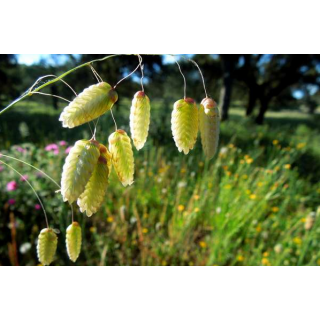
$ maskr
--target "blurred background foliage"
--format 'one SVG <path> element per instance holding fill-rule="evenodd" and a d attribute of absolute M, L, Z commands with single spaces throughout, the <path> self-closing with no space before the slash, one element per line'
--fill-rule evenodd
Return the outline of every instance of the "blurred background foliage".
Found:
<path fill-rule="evenodd" d="M 83 227 L 84 237 L 83 251 L 77 264 L 83 265 L 320 265 L 320 224 L 318 216 L 320 189 L 319 85 L 320 55 L 269 55 L 186 55 L 177 57 L 187 78 L 187 95 L 199 102 L 205 97 L 198 71 L 187 59 L 195 59 L 203 71 L 209 93 L 219 104 L 223 120 L 219 153 L 213 161 L 208 162 L 204 159 L 199 141 L 189 156 L 183 156 L 178 153 L 171 135 L 170 120 L 173 103 L 183 97 L 183 79 L 171 56 L 143 55 L 145 70 L 145 89 L 152 103 L 150 134 L 147 144 L 141 152 L 135 152 L 136 164 L 135 185 L 124 190 L 112 176 L 104 208 L 90 220 L 77 212 L 77 218 Z M 0 116 L 0 152 L 31 163 L 52 176 L 59 182 L 61 171 L 67 148 L 82 138 L 91 138 L 87 125 L 72 130 L 62 129 L 58 117 L 66 103 L 55 98 L 37 95 L 28 98 Z M 44 220 L 35 198 L 25 183 L 16 174 L 0 164 L 0 230 L 0 265 L 37 265 L 35 250 L 37 235 L 44 226 Z M 59 75 L 81 63 L 105 56 L 101 55 L 38 55 L 37 59 L 24 63 L 26 57 L 18 55 L 0 55 L 0 110 L 25 91 L 41 76 L 50 74 Z M 70 211 L 55 192 L 56 188 L 40 174 L 12 160 L 1 158 L 25 174 L 44 200 L 53 226 L 61 230 L 56 265 L 69 265 L 64 246 L 65 229 L 70 222 Z M 113 109 L 119 127 L 129 131 L 129 111 L 133 94 L 140 89 L 140 71 L 118 86 L 119 100 Z M 135 56 L 126 55 L 93 65 L 105 81 L 114 84 L 134 69 L 138 62 Z M 89 68 L 83 68 L 64 78 L 78 93 L 96 81 Z M 105 114 L 99 123 L 97 139 L 105 144 L 114 127 L 110 114 Z M 72 92 L 60 82 L 42 90 L 47 93 L 73 99 Z"/>

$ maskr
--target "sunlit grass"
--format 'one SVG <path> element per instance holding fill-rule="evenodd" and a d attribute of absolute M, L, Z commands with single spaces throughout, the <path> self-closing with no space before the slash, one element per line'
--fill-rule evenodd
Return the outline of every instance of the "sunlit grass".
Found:
<path fill-rule="evenodd" d="M 91 220 L 76 212 L 76 218 L 81 224 L 85 234 L 82 252 L 77 264 L 98 265 L 294 265 L 317 265 L 320 261 L 320 234 L 319 202 L 320 190 L 317 151 L 319 139 L 317 132 L 303 125 L 286 131 L 268 126 L 256 127 L 243 120 L 223 123 L 222 138 L 219 153 L 213 161 L 206 162 L 199 147 L 185 158 L 173 147 L 169 153 L 165 147 L 155 147 L 150 140 L 144 150 L 135 153 L 136 163 L 135 184 L 128 188 L 123 188 L 113 172 L 107 194 L 105 205 Z M 3 169 L 0 182 L 2 210 L 0 230 L 8 230 L 1 235 L 1 257 L 8 257 L 6 243 L 11 241 L 8 225 L 8 212 L 13 212 L 17 226 L 17 244 L 31 243 L 31 250 L 18 256 L 22 264 L 37 264 L 35 252 L 35 240 L 39 231 L 44 225 L 42 212 L 35 209 L 36 201 L 26 185 L 11 172 Z M 70 223 L 70 211 L 55 192 L 56 188 L 42 177 L 38 176 L 28 168 L 18 165 L 19 170 L 28 176 L 43 198 L 53 225 L 61 230 L 57 259 L 55 263 L 59 265 L 70 264 L 65 253 L 64 242 L 65 230 Z M 13 154 L 30 162 L 44 170 L 59 181 L 62 166 L 65 156 L 65 147 L 60 147 L 59 156 L 29 144 L 23 145 L 28 151 L 22 154 L 13 147 L 7 153 Z M 13 180 L 18 181 L 19 188 L 12 192 L 6 192 L 6 184 Z M 13 198 L 17 201 L 14 205 L 8 206 L 8 200 Z"/>

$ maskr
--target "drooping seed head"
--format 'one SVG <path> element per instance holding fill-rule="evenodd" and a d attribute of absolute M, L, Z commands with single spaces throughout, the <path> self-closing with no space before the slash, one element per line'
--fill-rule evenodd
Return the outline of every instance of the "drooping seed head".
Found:
<path fill-rule="evenodd" d="M 124 130 L 118 130 L 109 136 L 109 149 L 112 159 L 112 163 L 114 167 L 119 179 L 123 185 L 123 186 L 127 186 L 133 184 L 134 170 L 134 160 L 132 148 L 130 139 Z"/>
<path fill-rule="evenodd" d="M 67 228 L 66 233 L 66 242 L 67 252 L 70 260 L 74 262 L 77 260 L 79 256 L 81 251 L 82 237 L 82 233 L 81 228 L 78 222 L 74 222 Z"/>
<path fill-rule="evenodd" d="M 135 95 L 132 101 L 130 112 L 130 125 L 131 137 L 136 148 L 138 150 L 142 149 L 147 139 L 149 130 L 150 122 L 150 101 L 147 95 L 144 92 L 140 91 L 135 94 Z"/>
<path fill-rule="evenodd" d="M 84 191 L 80 196 L 77 202 L 81 212 L 85 212 L 88 217 L 90 217 L 98 211 L 102 205 L 104 201 L 107 189 L 108 181 L 111 169 L 111 156 L 108 151 L 99 155 L 98 161 L 95 167 L 92 175 Z"/>
<path fill-rule="evenodd" d="M 192 150 L 195 144 L 197 138 L 198 130 L 198 109 L 195 102 L 192 98 L 187 98 L 179 100 L 174 104 L 174 108 L 172 113 L 171 124 L 172 132 L 174 140 L 179 151 L 188 154 L 190 150 Z"/>
<path fill-rule="evenodd" d="M 75 145 L 71 150 L 69 154 L 66 159 L 63 169 L 62 177 L 61 182 L 61 192 L 64 201 L 68 201 L 69 203 L 73 203 L 84 191 L 87 184 L 91 176 L 98 161 L 100 155 L 99 146 L 96 141 L 80 140 Z"/>
<path fill-rule="evenodd" d="M 101 82 L 101 83 L 93 85 L 86 89 L 81 93 L 66 107 L 64 109 L 60 116 L 59 120 L 62 121 L 64 127 L 72 128 L 83 124 L 93 120 L 104 114 L 106 112 L 110 110 L 118 99 L 118 94 L 109 84 L 105 82 Z"/>
<path fill-rule="evenodd" d="M 42 230 L 41 231 L 38 238 L 37 251 L 39 261 L 44 265 L 50 265 L 54 259 L 54 256 L 56 252 L 58 239 L 57 236 L 53 230 L 49 228 L 46 228 Z"/>
<path fill-rule="evenodd" d="M 199 114 L 201 139 L 203 150 L 205 154 L 208 159 L 212 159 L 216 153 L 218 146 L 219 141 L 220 121 L 219 110 L 216 103 L 213 99 L 209 98 L 204 98 L 201 103 Z"/>

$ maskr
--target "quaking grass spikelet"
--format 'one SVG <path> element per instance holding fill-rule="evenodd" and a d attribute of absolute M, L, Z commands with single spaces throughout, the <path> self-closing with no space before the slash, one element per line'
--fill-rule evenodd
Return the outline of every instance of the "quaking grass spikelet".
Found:
<path fill-rule="evenodd" d="M 118 99 L 118 94 L 107 82 L 102 82 L 97 84 L 93 85 L 86 89 L 81 93 L 66 107 L 64 109 L 60 116 L 59 120 L 63 122 L 63 127 L 73 128 L 93 120 L 104 114 L 106 112 L 110 110 Z"/>
<path fill-rule="evenodd" d="M 179 151 L 188 154 L 190 150 L 192 150 L 195 144 L 197 138 L 198 130 L 198 109 L 194 100 L 189 98 L 179 100 L 174 104 L 174 108 L 172 113 L 171 124 L 172 132 L 174 140 Z"/>
<path fill-rule="evenodd" d="M 134 180 L 134 160 L 132 148 L 131 141 L 125 131 L 121 130 L 118 130 L 109 136 L 109 150 L 111 154 L 112 159 L 112 163 L 117 174 L 119 179 L 123 185 L 123 186 L 127 186 L 132 184 Z"/>
<path fill-rule="evenodd" d="M 96 213 L 100 208 L 105 198 L 109 175 L 111 170 L 111 157 L 107 149 L 106 152 L 101 154 L 95 167 L 92 175 L 88 183 L 85 188 L 85 190 L 78 199 L 77 203 L 79 207 L 81 212 L 86 212 L 86 215 L 89 217 Z"/>
<path fill-rule="evenodd" d="M 203 150 L 205 154 L 208 159 L 212 159 L 216 153 L 218 147 L 219 139 L 220 121 L 219 110 L 215 101 L 209 98 L 205 98 L 201 103 L 199 113 L 201 138 Z"/>
<path fill-rule="evenodd" d="M 147 139 L 149 129 L 150 121 L 150 101 L 147 95 L 142 91 L 140 91 L 135 94 L 132 104 L 130 112 L 130 126 L 131 136 L 134 144 L 137 150 L 142 149 Z"/>
<path fill-rule="evenodd" d="M 82 237 L 82 233 L 81 228 L 78 223 L 79 222 L 74 222 L 67 228 L 66 235 L 66 242 L 67 252 L 70 260 L 74 262 L 78 259 L 79 256 L 81 251 Z"/>
<path fill-rule="evenodd" d="M 61 193 L 65 202 L 73 203 L 84 191 L 87 184 L 91 176 L 98 161 L 100 155 L 99 148 L 99 142 L 92 140 L 79 140 L 71 150 L 64 164 L 61 182 Z"/>
<path fill-rule="evenodd" d="M 56 252 L 58 239 L 57 236 L 53 230 L 49 228 L 46 228 L 42 230 L 41 231 L 38 238 L 37 252 L 39 261 L 44 265 L 50 265 L 54 259 L 54 256 Z"/>

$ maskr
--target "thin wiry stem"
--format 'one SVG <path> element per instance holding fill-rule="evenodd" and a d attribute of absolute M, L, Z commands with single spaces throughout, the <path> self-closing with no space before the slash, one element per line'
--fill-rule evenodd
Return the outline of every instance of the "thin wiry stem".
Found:
<path fill-rule="evenodd" d="M 140 60 L 139 63 L 137 67 L 129 74 L 125 77 L 120 80 L 114 87 L 114 89 L 123 81 L 128 78 L 136 72 L 140 66 Z"/>
<path fill-rule="evenodd" d="M 59 98 L 69 103 L 70 103 L 72 102 L 62 97 L 55 95 L 45 93 L 41 92 L 32 92 L 32 94 L 36 94 L 48 96 Z"/>
<path fill-rule="evenodd" d="M 49 225 L 46 211 L 42 202 L 38 194 L 29 181 L 18 171 L 10 165 L 6 163 L 1 160 L 0 159 L 0 163 L 1 163 L 6 166 L 10 169 L 12 170 L 20 176 L 29 186 L 32 190 L 36 196 L 41 206 L 44 213 L 46 224 L 48 229 L 49 229 Z"/>
<path fill-rule="evenodd" d="M 0 156 L 3 157 L 14 160 L 18 162 L 22 163 L 30 167 L 44 175 L 47 178 L 52 182 L 60 189 L 61 189 L 61 186 L 50 176 L 40 169 L 30 164 L 29 163 L 19 159 L 11 156 L 5 155 L 1 153 Z M 71 211 L 72 215 L 72 219 L 73 221 L 74 213 L 74 212 L 72 204 L 70 204 Z"/>
<path fill-rule="evenodd" d="M 103 79 L 102 78 L 94 68 L 91 64 L 90 66 L 91 70 L 95 76 L 98 82 L 98 83 L 103 82 Z"/>
<path fill-rule="evenodd" d="M 141 72 L 141 76 L 142 74 L 141 78 L 141 82 L 142 92 L 144 92 L 144 87 L 143 83 L 144 75 L 144 65 L 142 65 L 142 61 L 143 61 L 141 56 L 139 55 L 138 55 Z"/>
<path fill-rule="evenodd" d="M 96 62 L 101 62 L 114 57 L 119 56 L 124 54 L 114 54 L 116 55 L 111 55 L 98 59 L 93 60 L 89 62 L 84 63 L 66 72 L 52 80 L 40 86 L 34 90 L 33 89 L 34 86 L 39 82 L 39 78 L 32 87 L 33 93 L 36 91 L 40 91 L 41 89 L 54 83 L 58 81 L 77 70 L 84 67 Z M 0 115 L 8 110 L 12 107 L 17 103 L 23 100 L 27 97 L 31 95 L 31 91 L 29 88 L 27 91 L 18 98 L 16 99 L 6 107 L 2 110 L 0 111 Z"/>
<path fill-rule="evenodd" d="M 178 66 L 180 72 L 184 80 L 184 99 L 186 99 L 186 88 L 187 84 L 186 83 L 186 79 L 181 69 L 181 67 L 177 60 L 175 58 L 175 61 Z"/>
<path fill-rule="evenodd" d="M 111 108 L 110 112 L 114 122 L 115 126 L 115 131 L 117 131 L 118 130 L 116 121 L 112 110 Z"/>
<path fill-rule="evenodd" d="M 33 89 L 41 80 L 42 80 L 46 78 L 51 77 L 58 78 L 58 76 L 54 75 L 45 75 L 47 76 L 40 77 L 33 85 L 29 90 L 30 90 L 31 93 Z M 60 81 L 66 85 L 74 94 L 76 97 L 77 95 L 77 94 L 73 88 L 65 81 L 61 79 L 58 80 Z"/>
<path fill-rule="evenodd" d="M 98 83 L 100 83 L 100 80 L 94 70 L 90 64 L 90 66 L 91 70 Z"/>
<path fill-rule="evenodd" d="M 206 91 L 206 86 L 203 74 L 200 67 L 199 66 L 194 60 L 190 59 L 187 59 L 191 62 L 198 68 L 200 75 L 202 79 L 204 89 L 206 97 L 207 98 L 208 98 L 207 89 Z"/>
<path fill-rule="evenodd" d="M 19 162 L 29 166 L 34 169 L 36 170 L 45 176 L 50 180 L 59 188 L 61 188 L 61 187 L 54 179 L 38 168 L 24 161 L 17 158 L 11 156 L 5 155 L 1 153 L 1 157 L 5 157 Z"/>

